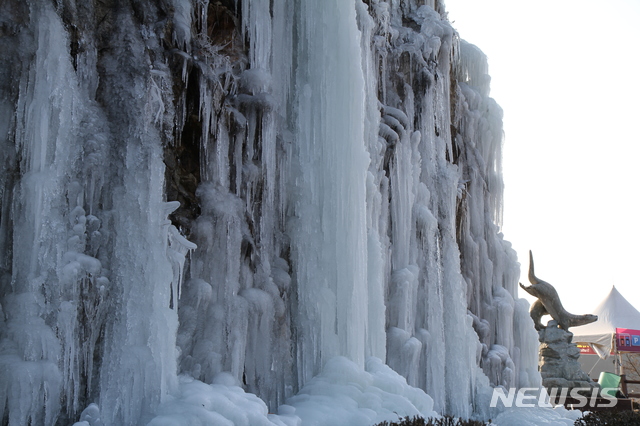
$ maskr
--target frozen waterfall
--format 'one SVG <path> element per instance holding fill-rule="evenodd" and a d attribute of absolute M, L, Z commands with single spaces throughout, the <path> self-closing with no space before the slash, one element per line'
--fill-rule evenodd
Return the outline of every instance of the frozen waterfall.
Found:
<path fill-rule="evenodd" d="M 448 21 L 442 0 L 164 0 L 155 2 L 143 0 L 4 0 L 0 6 L 0 144 L 3 153 L 0 176 L 0 422 L 11 426 L 79 424 L 83 426 L 196 424 L 303 425 L 325 408 L 336 412 L 331 424 L 364 425 L 405 415 L 444 413 L 467 418 L 488 418 L 491 387 L 538 386 L 537 339 L 525 302 L 517 298 L 518 265 L 515 253 L 500 233 L 502 110 L 490 97 L 486 58 L 478 48 L 461 40 Z"/>

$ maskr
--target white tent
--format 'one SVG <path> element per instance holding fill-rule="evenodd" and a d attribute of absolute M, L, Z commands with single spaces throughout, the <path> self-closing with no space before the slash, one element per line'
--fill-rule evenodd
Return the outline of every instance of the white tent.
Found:
<path fill-rule="evenodd" d="M 618 292 L 614 286 L 608 295 L 598 306 L 593 313 L 599 317 L 596 322 L 570 329 L 574 333 L 573 342 L 589 344 L 600 357 L 604 360 L 615 348 L 614 343 L 616 328 L 623 328 L 640 330 L 640 312 L 635 308 Z"/>

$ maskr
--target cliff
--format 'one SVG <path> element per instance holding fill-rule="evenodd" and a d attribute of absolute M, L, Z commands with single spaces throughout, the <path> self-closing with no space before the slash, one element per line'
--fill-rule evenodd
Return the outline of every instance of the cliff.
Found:
<path fill-rule="evenodd" d="M 0 412 L 6 424 L 62 424 L 76 421 L 84 408 L 96 402 L 105 425 L 144 423 L 180 389 L 178 373 L 210 384 L 223 371 L 274 410 L 306 386 L 335 357 L 345 357 L 361 369 L 374 356 L 431 396 L 434 411 L 465 417 L 488 417 L 487 394 L 493 386 L 538 386 L 536 339 L 525 302 L 515 299 L 519 271 L 515 253 L 500 234 L 502 111 L 489 95 L 486 57 L 474 46 L 459 40 L 440 1 L 195 1 L 186 0 L 6 1 L 1 6 L 0 25 L 5 47 L 0 52 L 0 143 L 3 154 L 0 178 L 0 314 Z"/>

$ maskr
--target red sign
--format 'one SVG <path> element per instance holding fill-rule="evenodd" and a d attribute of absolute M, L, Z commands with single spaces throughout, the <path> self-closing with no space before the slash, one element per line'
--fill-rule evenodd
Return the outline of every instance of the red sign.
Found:
<path fill-rule="evenodd" d="M 621 328 L 616 328 L 616 347 L 619 352 L 635 352 L 640 353 L 640 330 L 627 329 Z"/>
<path fill-rule="evenodd" d="M 576 345 L 580 351 L 581 356 L 582 354 L 597 355 L 597 353 L 593 350 L 589 344 L 581 343 L 577 343 Z"/>

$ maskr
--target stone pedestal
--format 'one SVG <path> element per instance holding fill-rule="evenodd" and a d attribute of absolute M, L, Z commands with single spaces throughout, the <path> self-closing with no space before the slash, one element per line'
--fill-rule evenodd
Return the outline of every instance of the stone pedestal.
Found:
<path fill-rule="evenodd" d="M 568 388 L 570 393 L 572 388 L 589 388 L 589 394 L 591 394 L 593 388 L 599 388 L 599 385 L 591 380 L 587 374 L 582 370 L 578 360 L 580 352 L 576 345 L 572 342 L 573 334 L 558 327 L 556 320 L 551 320 L 546 327 L 539 331 L 540 350 L 539 353 L 539 368 L 543 381 L 543 385 L 550 394 L 552 388 L 560 388 L 556 391 L 560 393 L 562 388 Z"/>

